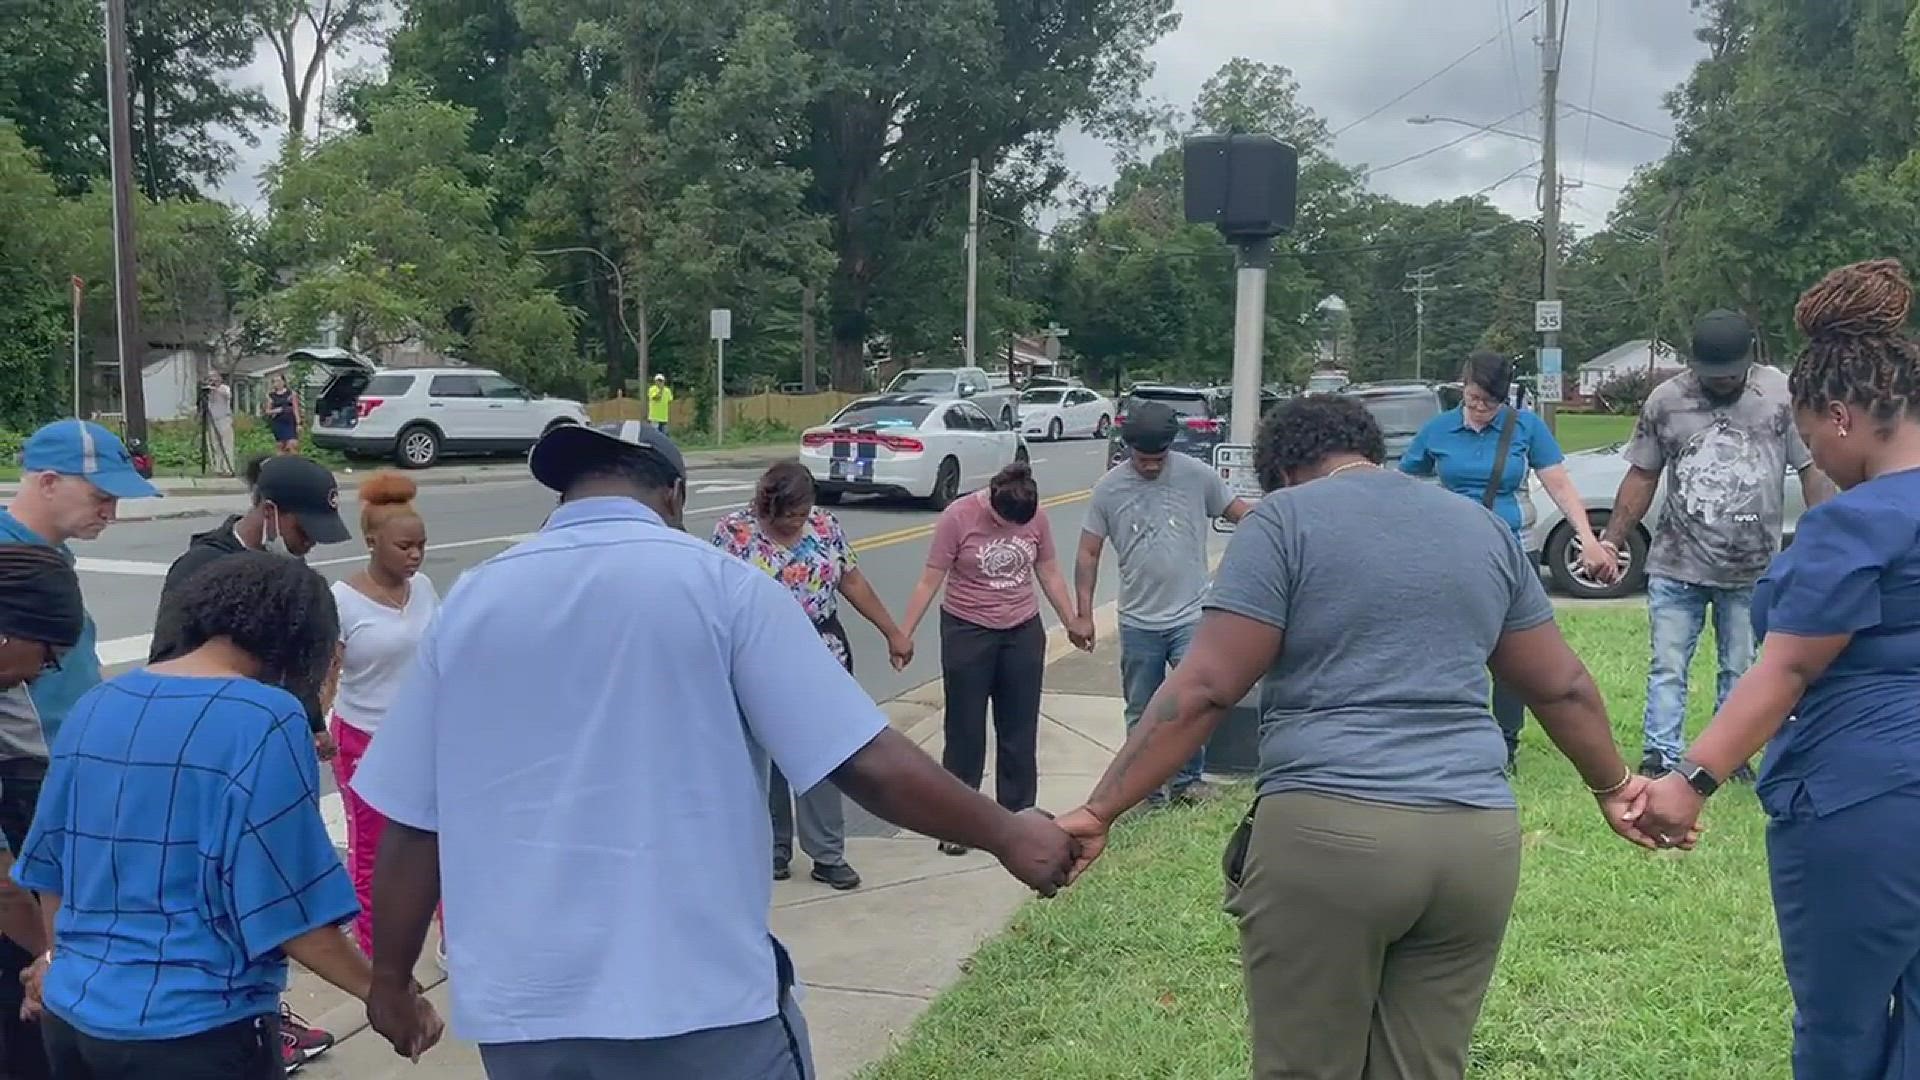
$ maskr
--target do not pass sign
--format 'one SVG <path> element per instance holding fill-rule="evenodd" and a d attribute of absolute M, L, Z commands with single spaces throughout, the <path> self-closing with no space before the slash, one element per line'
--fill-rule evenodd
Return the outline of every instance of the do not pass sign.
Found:
<path fill-rule="evenodd" d="M 1253 446 L 1246 444 L 1223 444 L 1216 447 L 1214 453 L 1214 465 L 1234 496 L 1251 502 L 1259 500 L 1265 495 L 1255 471 Z M 1222 519 L 1215 519 L 1213 526 L 1217 532 L 1233 532 L 1234 525 Z"/>

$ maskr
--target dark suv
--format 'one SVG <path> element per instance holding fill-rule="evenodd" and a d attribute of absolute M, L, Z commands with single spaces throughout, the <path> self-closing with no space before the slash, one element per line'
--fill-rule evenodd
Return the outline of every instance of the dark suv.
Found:
<path fill-rule="evenodd" d="M 1230 388 L 1151 385 L 1138 385 L 1121 397 L 1109 440 L 1109 464 L 1118 464 L 1128 456 L 1120 435 L 1121 425 L 1131 405 L 1137 401 L 1150 400 L 1171 406 L 1182 418 L 1182 427 L 1171 448 L 1213 465 L 1215 448 L 1228 440 L 1231 412 Z M 1278 393 L 1262 388 L 1260 410 L 1263 415 L 1281 400 Z"/>
<path fill-rule="evenodd" d="M 1361 401 L 1379 424 L 1385 437 L 1388 463 L 1396 465 L 1419 430 L 1436 415 L 1460 405 L 1461 391 L 1457 384 L 1435 384 L 1413 381 L 1394 381 L 1352 386 L 1340 393 Z"/>

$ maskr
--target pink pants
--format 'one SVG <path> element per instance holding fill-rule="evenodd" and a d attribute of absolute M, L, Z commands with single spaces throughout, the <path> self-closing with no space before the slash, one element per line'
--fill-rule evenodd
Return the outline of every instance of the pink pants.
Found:
<path fill-rule="evenodd" d="M 360 909 L 354 923 L 355 936 L 363 951 L 370 956 L 372 952 L 371 927 L 372 884 L 379 839 L 386 823 L 385 817 L 360 798 L 349 785 L 373 736 L 349 724 L 336 715 L 332 719 L 332 731 L 339 750 L 331 763 L 346 813 L 348 837 L 347 869 L 355 889 Z"/>

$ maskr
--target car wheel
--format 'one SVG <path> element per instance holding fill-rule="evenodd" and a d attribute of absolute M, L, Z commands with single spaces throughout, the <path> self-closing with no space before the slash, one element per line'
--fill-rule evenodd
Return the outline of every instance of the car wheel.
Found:
<path fill-rule="evenodd" d="M 430 467 L 437 462 L 441 449 L 440 436 L 430 427 L 420 423 L 402 430 L 397 440 L 395 455 L 396 461 L 402 468 L 419 469 Z"/>
<path fill-rule="evenodd" d="M 1100 439 L 1107 439 L 1111 428 L 1111 418 L 1103 414 L 1098 421 L 1094 433 L 1095 438 Z"/>
<path fill-rule="evenodd" d="M 1062 421 L 1056 417 L 1049 424 L 1047 431 L 1047 437 L 1049 441 L 1060 441 L 1063 437 L 1064 431 Z"/>
<path fill-rule="evenodd" d="M 1553 583 L 1558 590 L 1575 599 L 1617 599 L 1637 594 L 1646 588 L 1648 541 L 1640 529 L 1629 532 L 1626 547 L 1620 552 L 1623 574 L 1613 584 L 1604 584 L 1592 579 L 1580 565 L 1578 540 L 1570 526 L 1564 523 L 1555 529 L 1548 541 L 1544 557 Z M 1596 533 L 1604 527 L 1608 515 L 1596 512 L 1589 515 Z"/>
<path fill-rule="evenodd" d="M 958 461 L 951 456 L 942 461 L 937 471 L 932 491 L 927 500 L 930 507 L 937 511 L 944 510 L 956 500 L 959 494 L 960 472 Z"/>
<path fill-rule="evenodd" d="M 816 491 L 816 504 L 824 506 L 836 506 L 841 504 L 844 494 L 840 489 L 830 488 L 822 488 Z"/>

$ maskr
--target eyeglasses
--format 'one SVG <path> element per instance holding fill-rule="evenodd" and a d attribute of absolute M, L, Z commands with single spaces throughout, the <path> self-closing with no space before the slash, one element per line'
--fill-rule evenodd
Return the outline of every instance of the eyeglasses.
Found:
<path fill-rule="evenodd" d="M 1475 393 L 1463 394 L 1462 401 L 1466 407 L 1481 411 L 1493 410 L 1499 407 L 1500 403 L 1489 396 Z"/>

